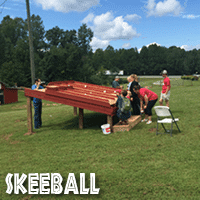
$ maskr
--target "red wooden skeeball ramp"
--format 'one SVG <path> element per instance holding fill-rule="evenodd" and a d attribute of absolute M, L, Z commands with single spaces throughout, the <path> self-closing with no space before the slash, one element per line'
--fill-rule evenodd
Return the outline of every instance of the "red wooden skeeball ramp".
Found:
<path fill-rule="evenodd" d="M 83 129 L 83 109 L 85 109 L 105 114 L 107 115 L 107 123 L 109 123 L 112 131 L 113 121 L 112 117 L 116 114 L 117 108 L 114 103 L 116 99 L 116 89 L 109 87 L 86 83 L 71 80 L 69 81 L 64 81 L 50 82 L 45 89 L 36 91 L 25 87 L 25 95 L 27 98 L 27 105 L 28 127 L 28 134 L 33 134 L 32 119 L 32 112 L 31 97 L 33 97 L 58 103 L 69 105 L 74 107 L 74 114 L 78 113 L 77 112 L 76 108 L 79 108 L 79 127 Z"/>

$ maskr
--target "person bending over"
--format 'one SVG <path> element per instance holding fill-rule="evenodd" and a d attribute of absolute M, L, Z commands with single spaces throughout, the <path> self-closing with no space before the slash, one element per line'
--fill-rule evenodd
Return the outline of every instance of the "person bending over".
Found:
<path fill-rule="evenodd" d="M 145 102 L 144 108 L 145 116 L 145 118 L 140 122 L 146 122 L 146 124 L 151 124 L 152 122 L 152 117 L 151 119 L 152 113 L 152 109 L 155 104 L 156 103 L 158 99 L 158 95 L 152 91 L 146 88 L 140 88 L 140 87 L 138 84 L 136 87 L 135 85 L 133 89 L 134 91 L 138 96 L 140 100 L 140 104 L 141 108 L 142 111 L 143 101 Z"/>

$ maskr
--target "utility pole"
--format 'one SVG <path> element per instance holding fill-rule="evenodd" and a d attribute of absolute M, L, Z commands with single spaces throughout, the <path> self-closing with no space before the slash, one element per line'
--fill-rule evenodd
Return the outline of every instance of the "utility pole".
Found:
<path fill-rule="evenodd" d="M 30 11 L 29 4 L 29 0 L 26 0 L 27 16 L 28 27 L 29 35 L 29 45 L 30 55 L 30 59 L 31 73 L 32 85 L 35 84 L 35 73 L 34 58 L 33 44 L 32 31 L 30 19 Z"/>

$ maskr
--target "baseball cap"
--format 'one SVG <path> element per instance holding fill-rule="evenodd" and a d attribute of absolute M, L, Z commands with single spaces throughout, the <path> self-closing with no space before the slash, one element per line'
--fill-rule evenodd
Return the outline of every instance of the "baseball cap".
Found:
<path fill-rule="evenodd" d="M 114 78 L 117 79 L 121 77 L 117 76 Z"/>
<path fill-rule="evenodd" d="M 163 70 L 162 74 L 167 74 L 167 70 Z"/>

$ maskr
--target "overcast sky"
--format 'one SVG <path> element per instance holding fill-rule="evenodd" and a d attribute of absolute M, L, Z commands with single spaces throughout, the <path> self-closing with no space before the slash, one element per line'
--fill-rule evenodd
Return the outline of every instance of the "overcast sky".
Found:
<path fill-rule="evenodd" d="M 144 46 L 154 43 L 165 47 L 176 46 L 183 48 L 186 50 L 200 49 L 200 40 L 199 36 L 200 32 L 200 0 L 119 0 L 30 0 L 30 4 L 31 14 L 39 15 L 42 19 L 46 31 L 56 26 L 65 30 L 78 30 L 82 23 L 86 23 L 88 27 L 90 27 L 94 33 L 91 45 L 94 51 L 98 48 L 105 49 L 108 45 L 112 45 L 115 49 L 124 48 L 136 48 L 139 50 Z M 7 15 L 9 15 L 13 18 L 18 17 L 25 19 L 27 18 L 25 0 L 7 0 L 0 8 L 0 21 Z M 0 6 L 4 1 L 5 0 L 0 0 Z"/>

